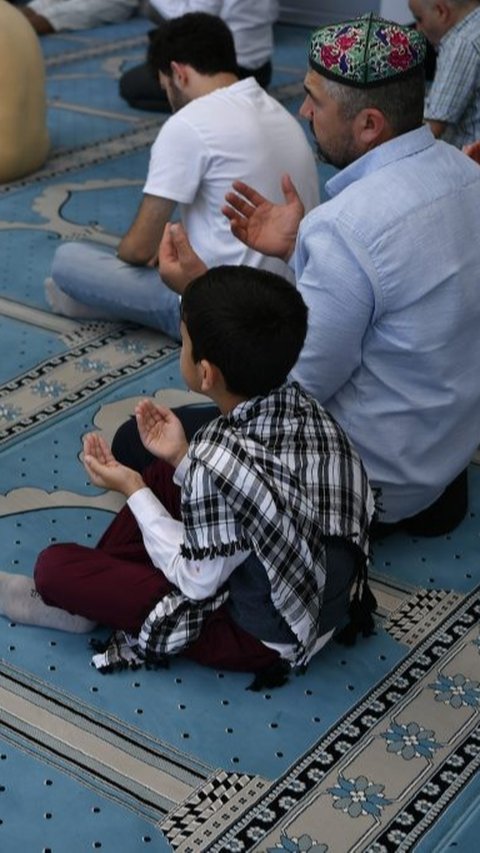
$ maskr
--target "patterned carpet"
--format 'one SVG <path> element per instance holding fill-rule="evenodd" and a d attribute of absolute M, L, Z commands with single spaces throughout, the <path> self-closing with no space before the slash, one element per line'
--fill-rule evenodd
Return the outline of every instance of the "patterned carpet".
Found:
<path fill-rule="evenodd" d="M 333 644 L 281 690 L 252 693 L 247 675 L 207 670 L 179 658 L 166 670 L 102 676 L 91 667 L 88 638 L 17 625 L 0 617 L 0 850 L 4 853 L 78 853 L 92 849 L 138 853 L 149 846 L 156 851 L 310 851 L 314 853 L 476 850 L 479 820 L 479 611 L 480 468 L 470 466 L 471 514 L 452 535 L 433 540 L 411 539 L 398 533 L 376 546 L 372 578 L 379 603 L 376 635 L 348 649 Z M 42 40 L 48 75 L 49 125 L 54 149 L 48 162 L 34 177 L 0 188 L 0 337 L 0 441 L 2 449 L 0 525 L 4 569 L 29 574 L 37 551 L 58 539 L 94 543 L 119 505 L 117 497 L 89 487 L 79 457 L 82 433 L 96 427 L 110 437 L 141 395 L 154 395 L 171 405 L 198 399 L 186 392 L 179 373 L 177 345 L 157 333 L 125 324 L 77 323 L 50 314 L 42 289 L 58 240 L 87 238 L 113 246 L 136 211 L 151 143 L 163 118 L 129 109 L 117 95 L 118 74 L 143 56 L 148 23 L 139 19 L 124 25 Z M 276 31 L 275 68 L 272 92 L 294 112 L 301 100 L 306 30 L 280 25 Z M 321 184 L 329 173 L 322 167 Z"/>

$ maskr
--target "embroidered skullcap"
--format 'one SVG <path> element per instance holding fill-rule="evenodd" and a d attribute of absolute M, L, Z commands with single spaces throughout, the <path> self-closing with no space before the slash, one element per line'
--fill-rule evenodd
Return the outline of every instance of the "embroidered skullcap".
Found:
<path fill-rule="evenodd" d="M 309 48 L 309 63 L 313 70 L 326 77 L 341 83 L 360 88 L 366 88 L 385 84 L 398 79 L 413 71 L 423 64 L 426 51 L 426 44 L 424 36 L 414 29 L 380 18 L 371 13 L 364 16 L 319 28 L 312 35 Z"/>

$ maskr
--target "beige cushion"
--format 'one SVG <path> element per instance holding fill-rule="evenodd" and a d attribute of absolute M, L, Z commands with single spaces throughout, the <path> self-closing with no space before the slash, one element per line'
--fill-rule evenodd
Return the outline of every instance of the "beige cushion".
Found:
<path fill-rule="evenodd" d="M 4 0 L 0 0 L 0 183 L 11 181 L 31 173 L 45 162 L 49 147 L 49 140 L 46 125 L 45 77 L 43 57 L 37 36 L 26 18 L 14 7 Z"/>

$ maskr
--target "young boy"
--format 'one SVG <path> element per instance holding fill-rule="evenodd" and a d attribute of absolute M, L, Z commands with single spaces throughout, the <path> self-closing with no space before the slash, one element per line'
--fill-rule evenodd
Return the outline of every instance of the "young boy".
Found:
<path fill-rule="evenodd" d="M 348 619 L 351 586 L 357 577 L 363 582 L 368 555 L 368 530 L 375 506 L 364 469 L 344 433 L 324 410 L 296 384 L 285 383 L 305 339 L 308 312 L 297 290 L 280 276 L 249 267 L 215 267 L 190 283 L 182 299 L 182 374 L 190 389 L 206 394 L 217 405 L 221 415 L 200 428 L 188 445 L 183 428 L 175 413 L 144 399 L 135 410 L 142 443 L 157 459 L 141 474 L 117 462 L 100 434 L 88 434 L 84 440 L 84 464 L 93 484 L 122 492 L 128 500 L 95 549 L 73 544 L 51 546 L 40 554 L 35 567 L 35 583 L 45 614 L 78 614 L 85 619 L 85 630 L 96 622 L 119 630 L 93 662 L 101 669 L 161 660 L 166 655 L 180 652 L 206 665 L 259 672 L 281 664 L 304 665 Z M 5 615 L 18 618 L 13 606 Z"/>

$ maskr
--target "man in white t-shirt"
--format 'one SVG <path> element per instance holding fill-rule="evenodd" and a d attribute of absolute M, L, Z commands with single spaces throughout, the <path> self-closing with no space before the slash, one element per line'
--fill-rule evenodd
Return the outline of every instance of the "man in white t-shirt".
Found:
<path fill-rule="evenodd" d="M 269 84 L 272 76 L 273 24 L 278 16 L 278 0 L 150 0 L 150 9 L 155 20 L 169 19 L 191 12 L 204 12 L 221 17 L 231 30 L 234 41 L 238 66 L 238 75 L 241 79 L 252 75 L 265 89 Z M 129 69 L 120 78 L 119 88 L 121 96 L 134 108 L 152 111 L 169 111 L 169 103 L 158 83 L 158 79 L 147 62 Z M 153 36 L 154 30 L 148 36 Z"/>
<path fill-rule="evenodd" d="M 165 225 L 178 205 L 181 220 L 189 234 L 193 247 L 209 266 L 224 264 L 243 264 L 271 270 L 292 278 L 291 269 L 282 261 L 267 257 L 249 248 L 234 238 L 220 208 L 233 179 L 238 179 L 259 186 L 263 192 L 281 201 L 280 181 L 285 172 L 291 176 L 308 211 L 318 203 L 318 178 L 313 154 L 300 125 L 290 113 L 263 90 L 252 77 L 238 81 L 233 39 L 227 26 L 220 18 L 203 13 L 193 13 L 162 23 L 151 46 L 151 61 L 158 71 L 174 112 L 162 127 L 152 148 L 149 168 L 142 201 L 132 225 L 119 243 L 117 255 L 88 243 L 66 243 L 57 250 L 53 261 L 52 276 L 46 283 L 47 299 L 53 310 L 67 316 L 102 319 L 123 318 L 159 329 L 179 340 L 179 299 L 159 278 L 156 263 L 157 250 Z"/>
<path fill-rule="evenodd" d="M 140 0 L 34 0 L 19 7 L 21 12 L 25 15 L 38 35 L 44 35 L 62 31 L 89 29 L 107 24 L 123 22 L 132 16 L 137 10 Z"/>

